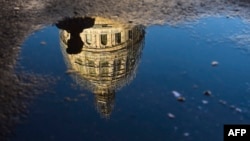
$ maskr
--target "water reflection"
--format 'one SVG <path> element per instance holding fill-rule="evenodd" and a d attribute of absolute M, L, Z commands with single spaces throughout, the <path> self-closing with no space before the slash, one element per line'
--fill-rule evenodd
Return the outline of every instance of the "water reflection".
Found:
<path fill-rule="evenodd" d="M 99 17 L 95 17 L 94 23 L 93 27 L 83 30 L 79 35 L 83 43 L 84 43 L 80 53 L 76 54 L 72 54 L 67 51 L 65 53 L 65 48 L 69 47 L 72 34 L 66 29 L 60 31 L 60 43 L 65 60 L 66 63 L 69 69 L 75 71 L 75 72 L 72 76 L 77 83 L 95 94 L 95 103 L 97 111 L 101 114 L 102 117 L 109 118 L 111 113 L 114 106 L 115 92 L 130 82 L 134 78 L 142 52 L 144 40 L 144 27 L 140 25 L 123 24 L 112 20 Z"/>
<path fill-rule="evenodd" d="M 83 30 L 84 29 L 92 27 L 94 24 L 95 19 L 88 17 L 83 18 L 77 17 L 79 18 L 67 18 L 62 21 L 59 22 L 55 25 L 59 28 L 68 32 L 66 33 L 70 33 L 70 39 L 68 39 L 66 43 L 67 43 L 68 48 L 66 50 L 67 53 L 70 54 L 76 54 L 81 52 L 82 48 L 84 45 L 83 41 L 81 39 L 80 34 Z"/>

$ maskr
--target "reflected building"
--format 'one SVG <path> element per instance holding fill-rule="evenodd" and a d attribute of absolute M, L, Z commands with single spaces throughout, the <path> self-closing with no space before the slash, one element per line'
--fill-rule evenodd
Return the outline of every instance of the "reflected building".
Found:
<path fill-rule="evenodd" d="M 76 54 L 68 54 L 65 50 L 67 47 L 67 42 L 70 38 L 70 33 L 65 30 L 60 30 L 60 42 L 65 61 L 67 65 L 68 69 L 72 70 L 76 72 L 71 75 L 79 85 L 92 92 L 95 96 L 95 103 L 97 111 L 101 114 L 102 117 L 109 118 L 112 111 L 114 105 L 115 93 L 124 86 L 130 83 L 134 77 L 137 69 L 142 52 L 144 41 L 144 27 L 140 25 L 123 24 L 112 20 L 99 17 L 95 17 L 95 22 L 93 27 L 85 29 L 80 33 L 81 40 L 85 43 L 80 53 Z"/>

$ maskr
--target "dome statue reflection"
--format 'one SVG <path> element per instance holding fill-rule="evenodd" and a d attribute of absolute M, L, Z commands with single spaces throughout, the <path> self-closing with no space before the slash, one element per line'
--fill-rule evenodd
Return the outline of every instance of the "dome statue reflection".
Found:
<path fill-rule="evenodd" d="M 143 47 L 144 39 L 144 27 L 140 25 L 123 24 L 112 20 L 99 17 L 95 17 L 95 21 L 93 27 L 85 29 L 80 33 L 81 40 L 85 43 L 80 53 L 76 54 L 68 54 L 65 50 L 67 47 L 67 42 L 70 38 L 70 33 L 66 30 L 60 30 L 60 42 L 65 61 L 68 68 L 75 71 L 72 76 L 78 84 L 95 94 L 95 102 L 97 110 L 101 115 L 102 117 L 109 118 L 113 108 L 114 104 L 114 100 L 116 91 L 123 87 L 131 82 L 135 75 L 141 55 Z"/>

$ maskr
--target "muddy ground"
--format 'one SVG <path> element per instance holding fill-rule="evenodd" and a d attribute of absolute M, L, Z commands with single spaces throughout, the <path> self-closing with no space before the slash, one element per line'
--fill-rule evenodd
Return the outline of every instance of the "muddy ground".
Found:
<path fill-rule="evenodd" d="M 42 91 L 47 90 L 49 86 L 47 82 L 54 83 L 55 79 L 50 76 L 42 76 L 38 74 L 15 71 L 18 66 L 16 62 L 20 59 L 19 54 L 23 41 L 33 32 L 40 29 L 45 26 L 53 24 L 65 17 L 94 16 L 100 16 L 110 18 L 124 22 L 147 25 L 156 24 L 165 24 L 174 25 L 185 22 L 191 22 L 205 16 L 216 16 L 223 15 L 229 17 L 239 17 L 248 22 L 250 21 L 250 2 L 247 0 L 111 0 L 109 1 L 97 0 L 18 0 L 1 0 L 0 3 L 0 59 L 0 140 L 6 140 L 6 137 L 11 135 L 11 129 L 23 118 L 28 115 L 28 106 L 34 97 Z"/>

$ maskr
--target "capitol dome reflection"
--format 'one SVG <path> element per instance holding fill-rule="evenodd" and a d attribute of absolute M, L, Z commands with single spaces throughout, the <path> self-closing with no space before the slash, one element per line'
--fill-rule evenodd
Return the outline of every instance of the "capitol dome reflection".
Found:
<path fill-rule="evenodd" d="M 67 65 L 68 69 L 76 71 L 72 76 L 77 84 L 90 91 L 95 95 L 95 103 L 97 111 L 101 114 L 102 117 L 109 118 L 111 113 L 114 106 L 115 93 L 124 86 L 130 83 L 133 79 L 135 75 L 138 66 L 142 51 L 144 42 L 144 27 L 140 25 L 125 24 L 109 19 L 98 17 L 94 17 L 94 26 L 84 29 L 79 35 L 83 43 L 84 43 L 80 53 L 76 54 L 70 54 L 66 52 L 67 44 L 70 39 L 71 34 L 66 30 L 60 30 L 60 39 L 61 49 L 63 53 L 65 61 Z"/>

